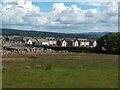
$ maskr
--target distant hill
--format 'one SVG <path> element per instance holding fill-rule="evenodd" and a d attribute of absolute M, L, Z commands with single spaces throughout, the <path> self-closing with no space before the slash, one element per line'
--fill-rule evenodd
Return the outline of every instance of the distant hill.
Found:
<path fill-rule="evenodd" d="M 22 30 L 8 29 L 2 29 L 2 35 L 5 36 L 13 36 L 14 35 L 23 36 L 38 37 L 49 37 L 64 38 L 91 38 L 89 39 L 93 38 L 91 39 L 96 39 L 106 34 L 108 34 L 108 32 L 95 32 L 81 33 L 74 34 L 66 33 L 57 33 L 49 32 L 35 31 L 30 31 Z"/>

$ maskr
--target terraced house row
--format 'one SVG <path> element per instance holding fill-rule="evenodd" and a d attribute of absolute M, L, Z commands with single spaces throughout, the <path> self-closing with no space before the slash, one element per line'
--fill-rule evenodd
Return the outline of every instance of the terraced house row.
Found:
<path fill-rule="evenodd" d="M 61 39 L 57 40 L 57 46 L 60 46 L 64 47 L 68 46 L 77 47 L 96 47 L 97 46 L 97 42 L 95 40 L 91 40 L 79 38 L 80 39 Z"/>
<path fill-rule="evenodd" d="M 39 37 L 29 37 L 13 36 L 1 36 L 0 38 L 0 42 L 2 42 L 2 44 L 0 46 L 0 53 L 4 53 L 2 54 L 16 52 L 20 53 L 25 52 L 25 53 L 28 52 L 26 53 L 35 52 L 39 52 L 46 51 L 46 49 L 43 47 L 41 46 L 51 46 L 55 47 L 53 46 L 58 47 L 92 47 L 90 48 L 98 46 L 97 45 L 97 44 L 96 40 L 92 40 L 80 38 L 76 39 L 77 38 L 61 38 L 47 37 L 43 38 Z M 50 50 L 49 47 L 47 50 Z"/>
<path fill-rule="evenodd" d="M 83 38 L 60 38 L 48 37 L 44 38 L 38 37 L 25 37 L 15 36 L 9 37 L 11 36 L 7 37 L 3 37 L 3 43 L 14 44 L 25 44 L 35 46 L 40 46 L 44 45 L 51 46 L 58 46 L 65 47 L 69 46 L 74 47 L 82 47 L 80 46 L 85 47 L 96 47 L 97 45 L 97 44 L 96 40 L 92 40 Z"/>

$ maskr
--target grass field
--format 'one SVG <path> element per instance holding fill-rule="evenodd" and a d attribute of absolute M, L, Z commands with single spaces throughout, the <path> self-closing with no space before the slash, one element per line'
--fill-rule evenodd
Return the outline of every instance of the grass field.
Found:
<path fill-rule="evenodd" d="M 41 54 L 23 54 L 17 55 L 19 54 L 13 55 L 7 55 L 3 56 L 3 88 L 42 88 L 46 87 L 51 88 L 114 88 L 118 87 L 118 56 L 116 55 L 112 55 L 84 53 L 43 53 Z"/>

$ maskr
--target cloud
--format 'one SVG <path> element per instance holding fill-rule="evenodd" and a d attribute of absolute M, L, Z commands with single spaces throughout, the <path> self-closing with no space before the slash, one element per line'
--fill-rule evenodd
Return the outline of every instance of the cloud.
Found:
<path fill-rule="evenodd" d="M 95 7 L 102 6 L 106 6 L 107 5 L 107 1 L 106 3 L 104 2 L 92 2 L 88 1 L 90 2 L 79 2 L 79 3 L 92 6 L 97 6 Z"/>
<path fill-rule="evenodd" d="M 96 9 L 98 8 L 83 10 L 76 5 L 72 5 L 68 7 L 69 6 L 64 5 L 64 3 L 54 3 L 52 6 L 52 10 L 47 12 L 42 12 L 38 6 L 33 5 L 31 1 L 19 0 L 4 0 L 3 3 L 3 8 L 0 4 L 0 12 L 2 12 L 2 16 L 0 13 L 0 21 L 2 21 L 4 28 L 5 26 L 10 27 L 24 29 L 31 29 L 43 31 L 47 31 L 72 32 L 79 32 L 77 33 L 88 31 L 102 31 L 100 30 L 107 31 L 113 31 L 111 30 L 117 31 L 118 12 L 118 5 L 116 2 L 112 2 L 102 3 L 102 4 L 106 5 L 107 9 L 103 11 Z M 96 4 L 97 6 L 97 3 L 93 3 Z M 100 3 L 99 5 L 101 5 Z"/>
<path fill-rule="evenodd" d="M 77 6 L 76 5 L 72 5 L 69 9 L 68 7 L 65 9 L 60 13 L 59 13 L 57 21 L 61 22 L 59 23 L 68 24 L 72 24 L 81 23 L 84 19 L 84 11 L 80 10 L 82 9 L 77 8 Z"/>
<path fill-rule="evenodd" d="M 69 7 L 67 7 L 62 3 L 54 3 L 52 8 L 53 8 L 54 11 L 58 13 L 60 13 L 64 10 L 68 8 Z"/>
<path fill-rule="evenodd" d="M 4 0 L 3 4 L 3 8 L 1 8 L 2 10 L 1 9 L 2 13 L 2 16 L 1 16 L 3 20 L 3 23 L 8 24 L 17 24 L 26 23 L 26 21 L 24 21 L 23 17 L 27 16 L 28 15 L 35 14 L 39 14 L 40 12 L 40 11 L 39 7 L 37 7 L 31 4 L 33 3 L 29 1 L 19 0 L 8 0 L 6 3 Z"/>
<path fill-rule="evenodd" d="M 109 6 L 108 13 L 111 15 L 117 15 L 118 13 L 118 3 L 114 2 L 112 2 L 107 5 Z"/>

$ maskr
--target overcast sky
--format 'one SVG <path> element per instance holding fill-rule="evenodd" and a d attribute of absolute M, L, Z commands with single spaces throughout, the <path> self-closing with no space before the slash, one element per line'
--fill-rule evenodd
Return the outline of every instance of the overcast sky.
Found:
<path fill-rule="evenodd" d="M 31 30 L 44 31 L 53 32 L 70 33 L 74 33 L 93 32 L 102 32 L 106 31 L 111 32 L 117 32 L 118 30 L 118 2 L 117 4 L 116 0 L 111 2 L 68 2 L 35 2 L 32 0 L 33 1 L 17 0 L 4 0 L 0 2 L 0 12 L 2 12 L 0 15 L 0 22 L 2 22 L 2 27 L 5 28 L 10 28 L 24 30 Z"/>

